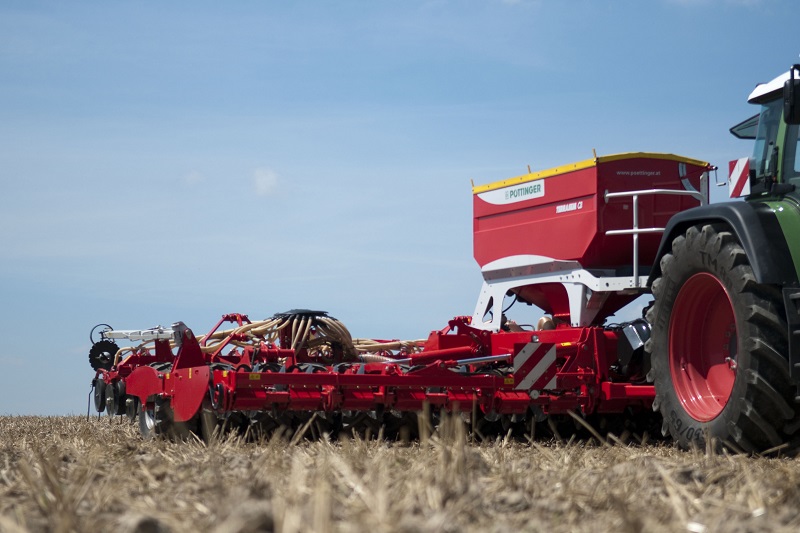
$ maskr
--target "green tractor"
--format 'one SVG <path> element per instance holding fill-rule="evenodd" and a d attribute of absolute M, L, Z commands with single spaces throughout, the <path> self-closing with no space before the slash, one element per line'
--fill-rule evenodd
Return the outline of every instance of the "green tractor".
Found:
<path fill-rule="evenodd" d="M 654 383 L 656 394 L 654 408 L 663 415 L 663 430 L 684 447 L 714 445 L 747 452 L 798 448 L 800 434 L 800 244 L 800 145 L 798 135 L 800 120 L 800 65 L 794 65 L 788 72 L 770 82 L 758 85 L 747 101 L 760 106 L 760 113 L 731 128 L 731 133 L 740 138 L 756 140 L 752 157 L 731 163 L 731 194 L 746 200 L 707 205 L 681 212 L 669 221 L 648 281 L 655 300 L 645 315 L 653 330 L 646 346 L 652 366 L 647 378 Z"/>

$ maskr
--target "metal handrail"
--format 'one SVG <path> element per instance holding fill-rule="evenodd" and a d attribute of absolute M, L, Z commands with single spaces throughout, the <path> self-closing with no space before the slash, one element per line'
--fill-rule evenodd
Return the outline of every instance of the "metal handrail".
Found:
<path fill-rule="evenodd" d="M 612 198 L 632 197 L 633 201 L 633 228 L 620 230 L 611 230 L 605 231 L 605 235 L 633 235 L 633 268 L 634 288 L 640 288 L 638 257 L 639 258 L 638 238 L 639 234 L 645 234 L 662 233 L 666 229 L 657 227 L 649 228 L 639 228 L 638 201 L 639 196 L 659 195 L 690 196 L 698 200 L 702 206 L 707 203 L 704 195 L 697 191 L 690 191 L 670 189 L 646 189 L 646 190 L 615 192 L 605 192 L 604 197 L 606 202 Z"/>

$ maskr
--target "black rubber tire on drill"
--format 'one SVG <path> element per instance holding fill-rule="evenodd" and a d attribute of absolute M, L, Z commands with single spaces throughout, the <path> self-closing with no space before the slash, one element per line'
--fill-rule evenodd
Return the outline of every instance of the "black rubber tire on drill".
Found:
<path fill-rule="evenodd" d="M 669 433 L 681 447 L 705 447 L 709 437 L 716 446 L 749 452 L 763 451 L 789 442 L 798 425 L 798 408 L 794 401 L 796 389 L 789 376 L 785 315 L 781 291 L 774 286 L 757 283 L 752 268 L 740 243 L 727 226 L 720 224 L 695 225 L 673 240 L 671 251 L 661 259 L 662 276 L 654 281 L 652 287 L 655 303 L 646 315 L 652 327 L 652 335 L 646 346 L 653 364 L 647 378 L 655 384 L 656 397 L 653 408 L 663 415 L 662 433 Z"/>
<path fill-rule="evenodd" d="M 110 370 L 114 363 L 114 358 L 119 349 L 118 345 L 112 341 L 108 340 L 101 340 L 94 344 L 91 348 L 88 356 L 91 367 L 96 371 L 103 369 L 104 370 Z"/>

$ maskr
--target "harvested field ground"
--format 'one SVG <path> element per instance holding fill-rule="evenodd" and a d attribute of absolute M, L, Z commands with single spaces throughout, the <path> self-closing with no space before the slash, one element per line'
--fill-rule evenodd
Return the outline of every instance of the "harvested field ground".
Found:
<path fill-rule="evenodd" d="M 758 458 L 679 451 L 670 445 L 636 446 L 543 442 L 532 444 L 499 440 L 492 444 L 466 444 L 462 428 L 453 423 L 427 441 L 408 445 L 348 439 L 340 441 L 243 443 L 233 438 L 206 446 L 199 442 L 143 441 L 135 427 L 118 419 L 70 417 L 0 417 L 0 532 L 144 532 L 365 531 L 727 531 L 800 531 L 800 460 L 780 457 Z"/>

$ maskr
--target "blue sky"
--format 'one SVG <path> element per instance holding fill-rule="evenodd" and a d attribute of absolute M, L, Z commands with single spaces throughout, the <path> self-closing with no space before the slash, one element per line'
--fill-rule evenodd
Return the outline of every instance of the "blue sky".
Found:
<path fill-rule="evenodd" d="M 471 256 L 471 179 L 481 184 L 590 157 L 593 148 L 600 154 L 634 151 L 670 152 L 706 160 L 726 169 L 729 160 L 748 155 L 751 147 L 729 135 L 727 128 L 756 112 L 745 101 L 754 84 L 772 79 L 798 60 L 800 46 L 794 30 L 800 7 L 794 0 L 511 1 L 275 2 L 0 2 L 0 202 L 0 413 L 49 415 L 84 412 L 92 373 L 87 361 L 89 328 L 102 321 L 124 330 L 182 321 L 203 332 L 224 312 L 245 312 L 258 319 L 298 306 L 328 310 L 359 336 L 418 338 L 444 326 L 452 315 L 471 314 L 482 279 Z"/>

